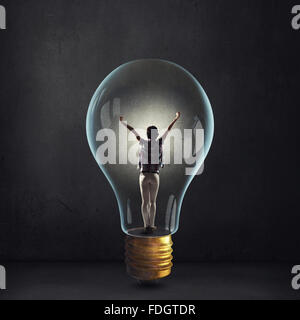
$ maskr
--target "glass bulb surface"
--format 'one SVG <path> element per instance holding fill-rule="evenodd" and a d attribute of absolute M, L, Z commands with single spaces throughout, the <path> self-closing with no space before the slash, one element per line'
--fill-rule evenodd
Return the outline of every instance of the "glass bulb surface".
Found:
<path fill-rule="evenodd" d="M 172 234 L 178 230 L 181 207 L 185 193 L 194 176 L 199 173 L 212 143 L 214 127 L 213 115 L 209 99 L 200 84 L 188 71 L 174 63 L 157 59 L 147 59 L 129 62 L 119 67 L 106 77 L 96 91 L 90 103 L 87 116 L 87 137 L 92 152 L 97 162 L 113 188 L 118 204 L 120 213 L 122 230 L 128 235 L 139 237 L 160 237 Z M 143 139 L 147 140 L 146 129 L 150 126 L 156 126 L 161 137 L 165 132 L 177 111 L 182 115 L 174 125 L 163 145 L 163 161 L 164 167 L 160 169 L 159 178 L 159 186 L 156 201 L 155 229 L 149 233 L 145 232 L 145 228 L 141 206 L 142 202 L 141 191 L 139 183 L 140 171 L 138 167 L 139 161 L 139 143 L 134 134 L 120 124 L 120 116 L 123 116 L 127 123 L 135 129 Z"/>

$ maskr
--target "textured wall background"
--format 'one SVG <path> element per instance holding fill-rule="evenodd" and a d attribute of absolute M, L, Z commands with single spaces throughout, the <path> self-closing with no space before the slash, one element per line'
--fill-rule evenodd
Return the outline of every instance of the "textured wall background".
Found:
<path fill-rule="evenodd" d="M 178 63 L 194 74 L 204 87 L 213 105 L 216 124 L 216 134 L 212 150 L 206 163 L 206 172 L 193 182 L 184 202 L 180 229 L 175 238 L 175 257 L 180 260 L 299 260 L 299 191 L 298 146 L 299 66 L 300 31 L 293 31 L 290 25 L 292 4 L 286 1 L 161 0 L 157 1 L 125 0 L 0 0 L 7 10 L 7 31 L 0 31 L 0 69 L 1 75 L 0 108 L 0 260 L 106 260 L 121 259 L 123 254 L 123 237 L 120 228 L 117 205 L 112 191 L 92 157 L 85 137 L 85 117 L 89 101 L 96 88 L 106 75 L 121 64 L 139 58 L 162 58 Z"/>

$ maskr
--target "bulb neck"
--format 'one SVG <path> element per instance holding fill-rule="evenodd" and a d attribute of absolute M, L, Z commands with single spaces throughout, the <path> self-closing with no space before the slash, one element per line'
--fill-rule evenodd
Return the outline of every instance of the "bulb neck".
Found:
<path fill-rule="evenodd" d="M 171 274 L 173 254 L 172 246 L 173 244 L 171 235 L 156 237 L 136 237 L 127 235 L 125 239 L 125 252 L 127 271 L 130 276 L 138 280 L 145 281 L 150 281 L 160 279 L 168 276 Z"/>

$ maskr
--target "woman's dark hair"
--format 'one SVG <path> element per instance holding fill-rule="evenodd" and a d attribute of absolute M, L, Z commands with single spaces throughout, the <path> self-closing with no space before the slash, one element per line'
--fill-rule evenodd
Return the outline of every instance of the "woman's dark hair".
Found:
<path fill-rule="evenodd" d="M 157 132 L 157 136 L 154 138 L 157 138 L 158 134 L 158 128 L 155 126 L 151 126 L 147 128 L 147 135 L 148 139 L 151 139 L 151 134 L 155 129 Z"/>

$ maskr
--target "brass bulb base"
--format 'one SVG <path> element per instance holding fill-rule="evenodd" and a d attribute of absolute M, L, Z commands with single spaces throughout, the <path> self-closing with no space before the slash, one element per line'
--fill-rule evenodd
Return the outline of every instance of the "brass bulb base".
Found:
<path fill-rule="evenodd" d="M 172 246 L 173 244 L 171 235 L 156 237 L 137 237 L 127 235 L 125 241 L 125 250 L 127 271 L 130 276 L 138 280 L 145 281 L 150 281 L 160 279 L 168 276 L 171 274 L 173 254 Z"/>

